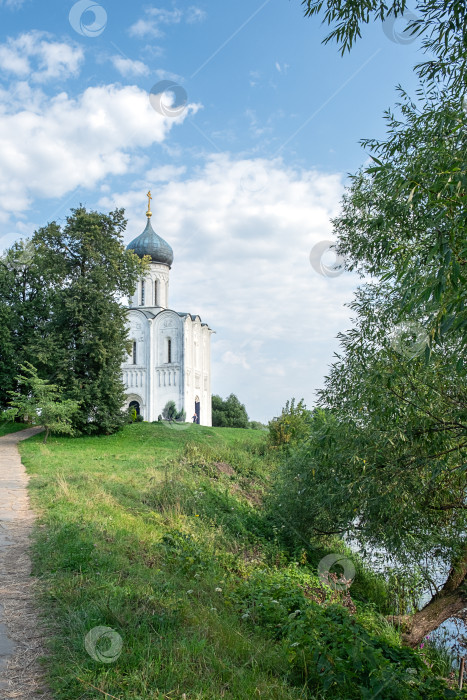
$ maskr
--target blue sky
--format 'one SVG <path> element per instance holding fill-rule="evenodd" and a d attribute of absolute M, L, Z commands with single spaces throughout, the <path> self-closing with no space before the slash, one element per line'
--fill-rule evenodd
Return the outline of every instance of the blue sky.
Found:
<path fill-rule="evenodd" d="M 404 19 L 392 26 L 370 25 L 353 51 L 341 57 L 335 44 L 322 45 L 326 31 L 317 20 L 304 19 L 301 2 L 284 0 L 184 3 L 61 2 L 2 1 L 0 50 L 0 250 L 51 220 L 63 221 L 70 208 L 80 204 L 103 210 L 124 206 L 128 217 L 127 242 L 145 227 L 146 191 L 153 190 L 153 226 L 174 247 L 170 307 L 199 314 L 216 331 L 212 342 L 214 394 L 236 393 L 253 419 L 265 421 L 279 413 L 286 400 L 294 396 L 312 404 L 337 346 L 336 335 L 350 326 L 347 304 L 358 281 L 349 273 L 329 277 L 310 265 L 310 251 L 320 242 L 334 239 L 329 218 L 337 213 L 348 173 L 356 170 L 366 159 L 358 139 L 384 136 L 383 111 L 396 101 L 395 84 L 415 91 L 413 67 L 420 59 L 418 43 L 401 40 Z M 161 81 L 172 81 L 174 93 L 159 94 Z"/>

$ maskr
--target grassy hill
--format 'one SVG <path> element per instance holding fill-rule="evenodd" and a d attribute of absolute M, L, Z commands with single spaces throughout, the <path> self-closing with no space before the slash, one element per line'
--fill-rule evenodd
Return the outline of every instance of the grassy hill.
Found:
<path fill-rule="evenodd" d="M 267 448 L 264 431 L 139 423 L 109 437 L 53 438 L 44 446 L 39 436 L 21 444 L 22 457 L 30 476 L 31 501 L 39 516 L 33 550 L 34 574 L 40 578 L 41 602 L 51 641 L 51 653 L 45 664 L 56 699 L 118 698 L 138 700 L 184 698 L 188 700 L 310 698 L 445 698 L 445 686 L 428 667 L 437 660 L 401 647 L 398 632 L 385 621 L 386 590 L 384 583 L 357 563 L 357 575 L 349 593 L 321 585 L 317 575 L 317 562 L 327 553 L 339 550 L 337 542 L 314 549 L 306 543 L 288 544 L 294 523 L 277 524 L 262 504 L 275 469 L 276 453 Z M 91 630 L 97 627 L 113 628 L 110 637 L 96 641 Z"/>

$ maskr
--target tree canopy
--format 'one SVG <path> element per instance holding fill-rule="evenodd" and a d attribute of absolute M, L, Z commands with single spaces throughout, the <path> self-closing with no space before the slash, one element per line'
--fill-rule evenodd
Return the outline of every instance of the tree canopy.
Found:
<path fill-rule="evenodd" d="M 467 606 L 467 541 L 466 537 L 467 439 L 467 373 L 465 363 L 467 339 L 467 247 L 466 210 L 467 116 L 465 108 L 467 4 L 458 0 L 419 0 L 406 32 L 420 35 L 430 59 L 417 66 L 421 86 L 413 98 L 399 88 L 400 100 L 394 109 L 386 111 L 387 136 L 361 142 L 372 161 L 350 178 L 339 215 L 333 220 L 337 253 L 345 259 L 347 269 L 356 271 L 364 278 L 350 306 L 354 314 L 352 329 L 340 334 L 340 349 L 318 398 L 323 412 L 314 412 L 309 436 L 290 452 L 279 479 L 280 503 L 293 514 L 294 526 L 306 537 L 340 534 L 360 543 L 361 548 L 379 547 L 422 575 L 433 596 L 427 605 L 413 616 L 406 640 L 416 645 L 429 631 Z M 361 27 L 372 19 L 386 21 L 402 14 L 407 8 L 406 0 L 305 0 L 307 16 L 324 14 L 324 21 L 332 27 L 325 41 L 337 40 L 342 52 L 350 49 L 361 33 Z"/>
<path fill-rule="evenodd" d="M 307 409 L 303 399 L 301 399 L 296 405 L 294 397 L 291 401 L 287 401 L 285 406 L 281 412 L 281 416 L 275 418 L 269 422 L 269 442 L 274 447 L 291 446 L 309 437 L 312 418 L 312 412 Z"/>
<path fill-rule="evenodd" d="M 212 425 L 218 427 L 224 427 L 249 428 L 248 416 L 245 407 L 234 394 L 230 394 L 224 401 L 219 395 L 212 395 Z"/>
<path fill-rule="evenodd" d="M 53 222 L 35 232 L 27 245 L 27 261 L 23 244 L 15 244 L 0 261 L 0 306 L 3 323 L 0 334 L 1 352 L 0 372 L 3 391 L 0 401 L 4 407 L 8 404 L 8 391 L 16 390 L 19 366 L 32 359 L 40 378 L 50 380 L 62 390 L 64 398 L 77 401 L 80 407 L 73 419 L 74 428 L 82 432 L 111 432 L 123 424 L 127 417 L 122 412 L 124 393 L 121 375 L 121 363 L 128 350 L 126 324 L 126 312 L 119 299 L 132 294 L 143 264 L 138 257 L 124 248 L 122 235 L 126 225 L 122 209 L 107 214 L 89 212 L 82 206 L 73 210 L 63 226 Z"/>

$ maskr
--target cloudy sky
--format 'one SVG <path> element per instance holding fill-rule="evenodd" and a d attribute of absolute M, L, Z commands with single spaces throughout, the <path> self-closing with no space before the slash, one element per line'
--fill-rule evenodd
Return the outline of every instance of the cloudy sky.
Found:
<path fill-rule="evenodd" d="M 2 34 L 0 38 L 0 251 L 50 221 L 63 221 L 71 208 L 80 204 L 106 211 L 116 206 L 126 208 L 128 242 L 145 228 L 146 190 L 153 190 L 153 227 L 173 246 L 175 258 L 171 273 L 170 307 L 198 314 L 217 332 L 212 336 L 213 393 L 238 395 L 252 419 L 267 421 L 293 396 L 312 406 L 337 346 L 336 335 L 350 326 L 347 304 L 358 281 L 351 274 L 327 275 L 334 258 L 326 249 L 333 236 L 329 218 L 336 214 L 347 177 L 368 157 L 358 144 L 360 138 L 384 136 L 383 111 L 396 101 L 395 84 L 414 90 L 413 66 L 419 59 L 417 43 L 403 37 L 404 21 L 369 27 L 352 54 L 341 57 L 335 45 L 321 45 L 326 30 L 315 20 L 304 19 L 300 0 L 238 0 L 234 3 L 207 0 L 194 4 L 171 2 L 150 3 L 82 0 L 0 0 Z"/>

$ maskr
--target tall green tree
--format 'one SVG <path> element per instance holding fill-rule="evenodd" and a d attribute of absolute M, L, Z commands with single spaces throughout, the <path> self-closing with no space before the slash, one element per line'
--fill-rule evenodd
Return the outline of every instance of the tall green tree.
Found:
<path fill-rule="evenodd" d="M 63 226 L 53 222 L 35 232 L 30 241 L 29 260 L 24 269 L 15 262 L 15 250 L 8 252 L 0 276 L 0 294 L 7 310 L 8 327 L 1 355 L 22 348 L 16 362 L 6 360 L 3 366 L 12 384 L 19 363 L 32 358 L 41 378 L 49 379 L 63 390 L 64 397 L 79 402 L 79 410 L 74 417 L 74 428 L 85 433 L 112 432 L 125 422 L 126 416 L 122 412 L 124 394 L 120 365 L 127 350 L 126 312 L 120 301 L 121 297 L 131 295 L 144 264 L 131 252 L 125 250 L 122 236 L 126 223 L 122 210 L 117 210 L 106 215 L 95 211 L 88 212 L 83 206 L 73 210 Z"/>
<path fill-rule="evenodd" d="M 110 432 L 123 425 L 126 419 L 121 410 L 124 400 L 124 392 L 121 375 L 121 363 L 127 349 L 126 311 L 120 301 L 121 296 L 131 296 L 142 267 L 139 258 L 123 247 L 122 235 L 126 225 L 123 210 L 116 210 L 107 215 L 80 207 L 73 211 L 62 228 L 52 223 L 36 232 L 32 240 L 38 250 L 44 267 L 60 271 L 62 279 L 60 294 L 56 297 L 50 327 L 50 348 L 49 365 L 54 373 L 54 381 L 64 388 L 66 397 L 79 401 L 80 410 L 75 420 L 76 427 L 83 432 Z"/>
<path fill-rule="evenodd" d="M 213 395 L 212 400 L 212 425 L 218 427 L 225 427 L 248 428 L 249 424 L 248 415 L 244 404 L 240 402 L 236 395 L 230 394 L 224 401 L 219 395 Z"/>
<path fill-rule="evenodd" d="M 465 209 L 467 189 L 467 124 L 464 97 L 466 85 L 466 4 L 457 0 L 419 0 L 416 7 L 417 19 L 411 20 L 407 31 L 422 35 L 424 48 L 431 52 L 430 60 L 419 64 L 420 88 L 414 100 L 402 91 L 397 108 L 386 113 L 387 138 L 362 142 L 373 162 L 353 176 L 342 203 L 342 212 L 333 222 L 338 239 L 337 248 L 349 268 L 374 281 L 362 284 L 351 306 L 354 312 L 353 328 L 340 336 L 341 348 L 318 399 L 327 412 L 315 415 L 312 436 L 293 453 L 285 467 L 280 490 L 291 491 L 283 503 L 300 503 L 293 512 L 304 536 L 342 534 L 360 541 L 362 547 L 383 547 L 390 555 L 421 572 L 433 593 L 431 600 L 413 615 L 405 639 L 414 646 L 432 629 L 467 606 L 466 474 L 467 470 L 467 387 L 465 359 L 467 340 L 467 235 Z M 325 41 L 337 40 L 344 53 L 360 35 L 361 26 L 372 18 L 383 20 L 402 14 L 406 1 L 385 3 L 379 0 L 305 0 L 308 15 L 324 13 L 324 21 L 333 27 Z"/>
<path fill-rule="evenodd" d="M 381 549 L 387 552 L 388 561 L 395 560 L 424 578 L 427 589 L 432 591 L 432 599 L 407 622 L 406 641 L 415 646 L 432 630 L 467 606 L 467 512 L 466 499 L 467 477 L 467 384 L 465 375 L 456 370 L 457 347 L 455 335 L 436 347 L 427 363 L 424 351 L 428 336 L 412 332 L 412 326 L 398 326 L 398 301 L 392 286 L 374 283 L 359 290 L 353 309 L 358 315 L 351 331 L 341 335 L 341 350 L 333 365 L 319 398 L 326 411 L 314 411 L 308 437 L 290 451 L 282 468 L 277 490 L 277 503 L 282 514 L 305 539 L 338 535 L 359 543 L 361 552 Z"/>
<path fill-rule="evenodd" d="M 21 241 L 14 244 L 0 259 L 0 410 L 8 405 L 10 391 L 16 390 L 18 383 L 17 377 L 20 371 L 20 365 L 25 363 L 28 359 L 33 359 L 37 367 L 41 366 L 40 356 L 42 348 L 46 346 L 47 327 L 51 317 L 52 301 L 60 281 L 59 277 L 50 270 L 41 269 L 37 254 L 31 241 Z"/>

